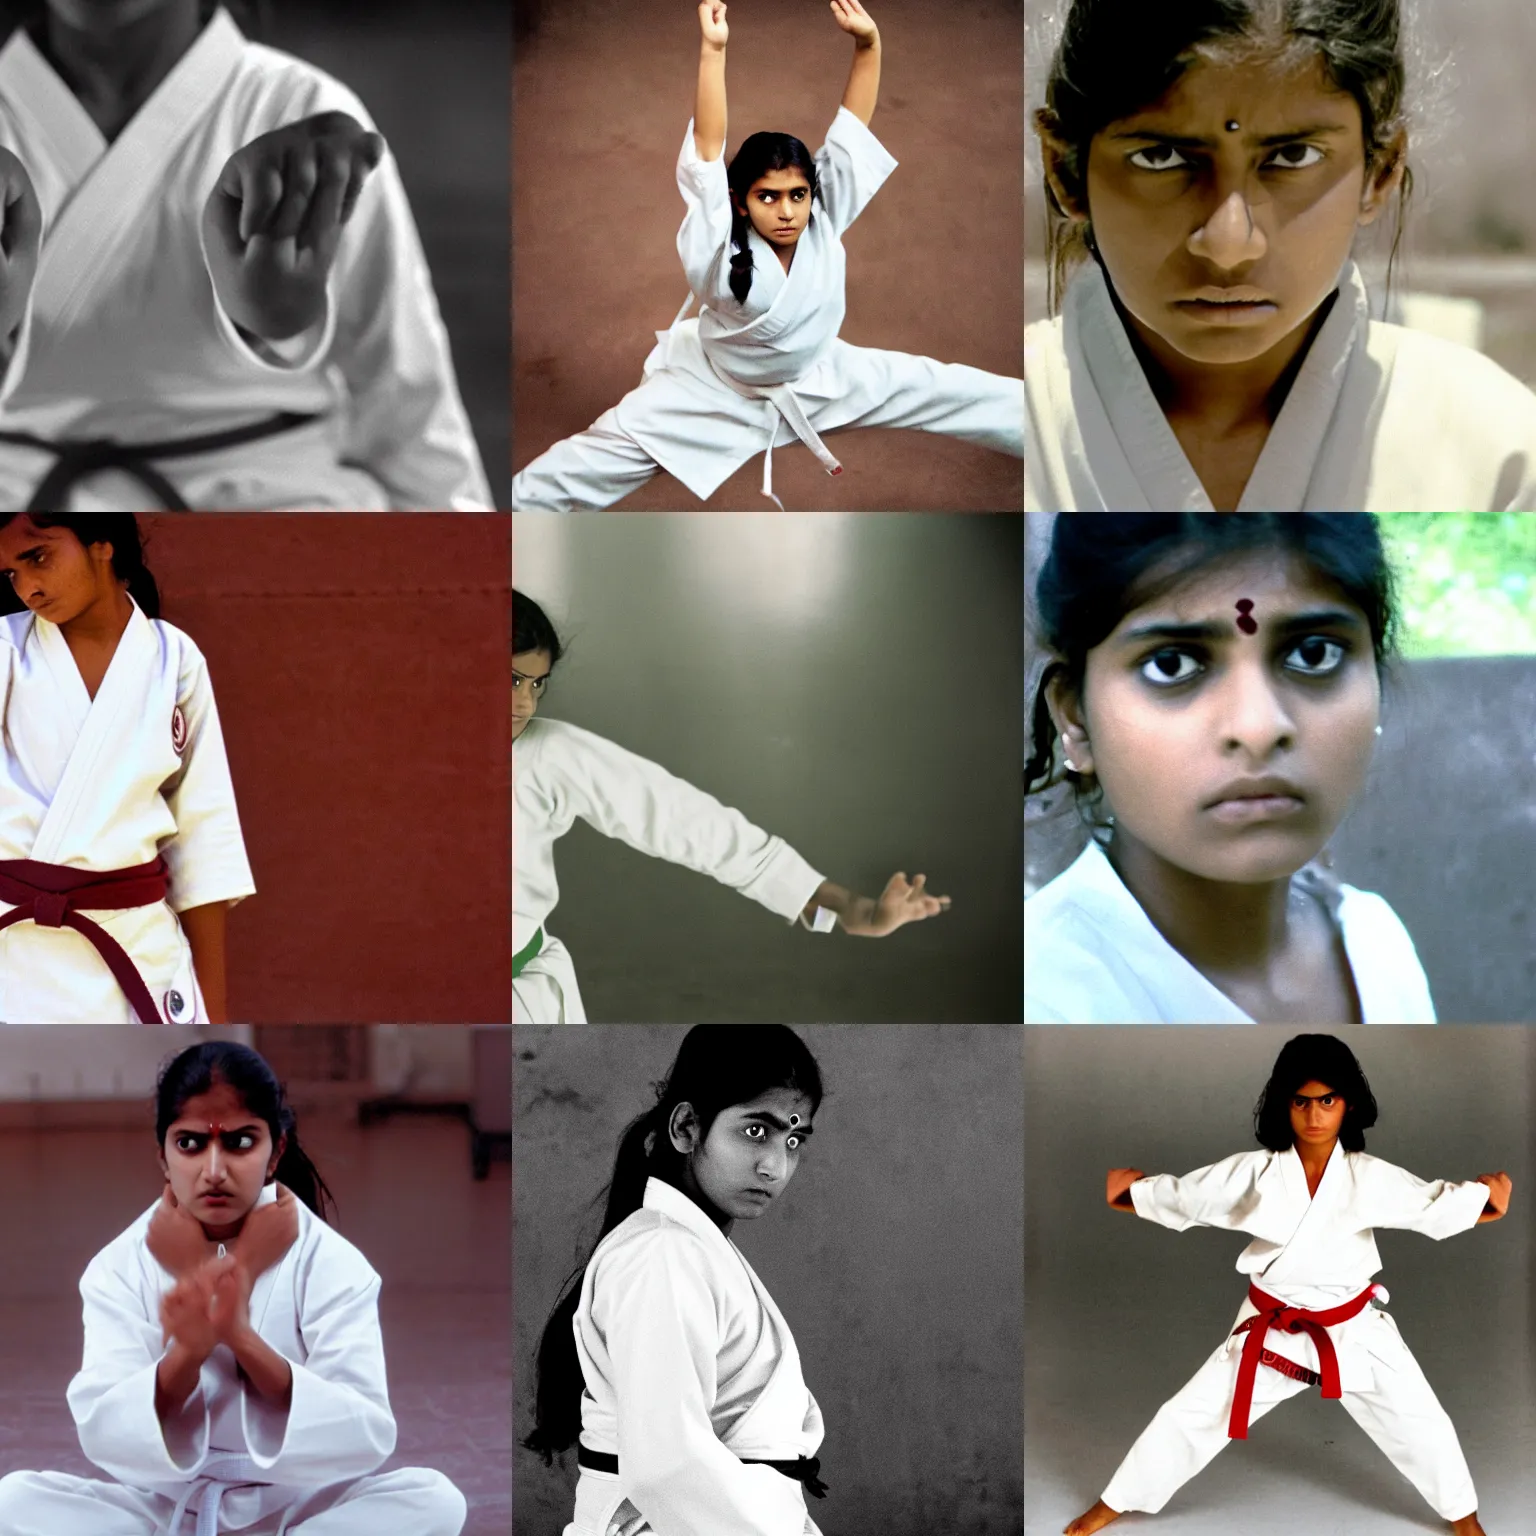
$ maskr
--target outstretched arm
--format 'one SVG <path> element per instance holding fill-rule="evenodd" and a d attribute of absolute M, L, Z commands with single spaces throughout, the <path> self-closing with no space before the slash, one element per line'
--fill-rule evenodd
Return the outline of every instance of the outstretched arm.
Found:
<path fill-rule="evenodd" d="M 727 107 L 725 77 L 725 55 L 728 32 L 726 17 L 727 5 L 721 0 L 706 0 L 697 7 L 702 35 L 694 118 L 694 139 L 696 151 L 702 160 L 712 161 L 721 155 L 725 143 L 727 123 Z"/>
<path fill-rule="evenodd" d="M 833 912 L 846 932 L 855 936 L 884 937 L 908 923 L 932 917 L 948 909 L 952 898 L 928 895 L 925 888 L 926 876 L 920 873 L 910 883 L 903 872 L 893 875 L 879 898 L 874 899 L 859 895 L 830 881 L 823 882 L 807 905 L 804 915 L 809 922 L 817 906 Z"/>
<path fill-rule="evenodd" d="M 868 127 L 878 100 L 881 63 L 881 47 L 878 29 L 860 0 L 830 0 L 831 10 L 839 27 L 855 38 L 855 48 L 848 81 L 841 104 Z"/>
<path fill-rule="evenodd" d="M 1477 1225 L 1499 1220 L 1506 1214 L 1512 1190 L 1512 1181 L 1508 1175 L 1502 1172 L 1478 1176 L 1476 1181 L 1487 1185 L 1489 1192 L 1487 1203 L 1478 1218 Z"/>
<path fill-rule="evenodd" d="M 1129 1193 L 1131 1184 L 1146 1176 L 1140 1169 L 1111 1169 L 1108 1173 L 1106 1183 L 1106 1201 L 1112 1209 L 1134 1214 L 1135 1208 Z"/>

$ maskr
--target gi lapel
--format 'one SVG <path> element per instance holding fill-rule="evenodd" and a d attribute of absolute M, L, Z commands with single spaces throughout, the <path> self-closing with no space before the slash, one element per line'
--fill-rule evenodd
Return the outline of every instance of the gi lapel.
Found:
<path fill-rule="evenodd" d="M 1343 1149 L 1336 1142 L 1315 1195 L 1309 1198 L 1304 1168 L 1294 1147 L 1277 1159 L 1287 1195 L 1299 1211 L 1299 1219 L 1283 1250 L 1265 1270 L 1263 1276 L 1264 1285 L 1304 1282 L 1308 1271 L 1307 1254 L 1312 1235 L 1327 1225 L 1330 1210 L 1342 1199 L 1346 1182 Z"/>

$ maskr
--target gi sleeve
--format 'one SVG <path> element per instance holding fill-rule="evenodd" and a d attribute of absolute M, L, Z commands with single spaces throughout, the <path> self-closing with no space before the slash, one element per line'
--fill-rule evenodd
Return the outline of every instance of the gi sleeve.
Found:
<path fill-rule="evenodd" d="M 169 904 L 178 912 L 218 901 L 234 903 L 256 891 L 243 840 L 219 718 L 205 660 L 196 647 L 184 637 L 176 699 L 186 725 L 186 742 L 179 771 L 162 790 L 178 831 L 160 850 L 170 870 Z"/>
<path fill-rule="evenodd" d="M 733 219 L 724 153 L 708 162 L 699 157 L 694 140 L 694 120 L 689 120 L 676 168 L 677 184 L 687 209 L 677 237 L 677 247 L 692 293 L 707 299 L 717 288 L 719 271 L 731 242 Z"/>
<path fill-rule="evenodd" d="M 681 1536 L 801 1536 L 807 1525 L 802 1486 L 767 1466 L 743 1464 L 716 1436 L 710 1414 L 717 1396 L 717 1367 L 725 1323 L 709 1277 L 708 1259 L 697 1237 L 674 1226 L 663 1226 L 633 1244 L 602 1278 L 603 1291 L 614 1300 L 603 1307 L 604 1334 L 612 1368 L 618 1423 L 619 1467 L 629 1498 L 656 1531 Z"/>
<path fill-rule="evenodd" d="M 1424 1181 L 1398 1166 L 1373 1158 L 1368 1166 L 1366 1185 L 1366 1211 L 1369 1227 L 1407 1230 L 1440 1240 L 1474 1228 L 1486 1206 L 1490 1191 L 1481 1182 Z"/>
<path fill-rule="evenodd" d="M 653 763 L 590 732 L 581 731 L 571 737 L 574 749 L 566 754 L 559 792 L 571 811 L 606 836 L 620 840 L 636 850 L 707 875 L 791 922 L 796 920 L 824 878 L 782 839 L 757 828 L 742 814 Z"/>
<path fill-rule="evenodd" d="M 1136 1214 L 1177 1232 L 1199 1225 L 1241 1231 L 1259 1206 L 1258 1177 L 1268 1161 L 1264 1154 L 1241 1153 L 1183 1176 L 1157 1175 L 1138 1180 L 1129 1187 Z"/>
<path fill-rule="evenodd" d="M 819 199 L 838 234 L 842 234 L 857 218 L 898 164 L 866 125 L 845 107 L 840 107 L 822 146 L 815 155 L 819 187 Z"/>

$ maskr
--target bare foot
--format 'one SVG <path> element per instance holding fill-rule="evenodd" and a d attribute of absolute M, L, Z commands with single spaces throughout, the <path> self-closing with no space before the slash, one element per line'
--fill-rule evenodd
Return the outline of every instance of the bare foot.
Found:
<path fill-rule="evenodd" d="M 1456 1536 L 1487 1536 L 1478 1519 L 1475 1511 L 1467 1516 L 1452 1522 L 1451 1529 Z"/>
<path fill-rule="evenodd" d="M 1112 1509 L 1101 1500 L 1065 1528 L 1065 1536 L 1090 1536 L 1120 1517 L 1120 1512 Z M 1458 1526 L 1458 1536 L 1464 1535 Z"/>

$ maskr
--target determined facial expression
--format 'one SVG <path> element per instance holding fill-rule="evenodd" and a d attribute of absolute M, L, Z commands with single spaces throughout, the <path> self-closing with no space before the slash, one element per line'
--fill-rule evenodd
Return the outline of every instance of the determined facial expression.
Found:
<path fill-rule="evenodd" d="M 1091 144 L 1087 176 L 1089 208 L 1095 239 L 1115 289 L 1144 343 L 1170 367 L 1180 358 L 1209 365 L 1253 362 L 1294 337 L 1333 291 L 1358 227 L 1377 219 L 1401 176 L 1395 169 L 1368 187 L 1361 113 L 1355 98 L 1331 88 L 1319 60 L 1286 70 L 1262 61 L 1238 65 L 1195 64 L 1157 104 L 1107 126 Z"/>
<path fill-rule="evenodd" d="M 1290 1123 L 1298 1147 L 1323 1147 L 1337 1139 L 1347 1110 L 1345 1100 L 1327 1085 L 1311 1079 L 1297 1089 L 1290 1106 Z"/>
<path fill-rule="evenodd" d="M 744 210 L 758 234 L 778 249 L 792 248 L 806 227 L 812 211 L 812 198 L 810 184 L 803 172 L 797 169 L 769 171 L 752 184 L 747 196 Z"/>
<path fill-rule="evenodd" d="M 1105 641 L 1089 653 L 1084 699 L 1090 766 L 1100 779 L 1118 826 L 1171 864 L 1207 879 L 1243 883 L 1286 879 L 1320 851 L 1363 785 L 1374 747 L 1380 689 L 1367 619 L 1345 596 L 1292 557 L 1260 553 L 1207 568 L 1165 597 L 1129 612 Z"/>
<path fill-rule="evenodd" d="M 268 1125 L 248 1110 L 237 1092 L 226 1084 L 216 1083 L 206 1093 L 191 1097 L 168 1129 L 161 1153 L 162 1166 L 178 1204 L 202 1224 L 209 1238 L 233 1237 L 255 1204 L 282 1150 L 274 1149 Z"/>
<path fill-rule="evenodd" d="M 552 663 L 548 652 L 540 650 L 516 654 L 513 658 L 512 719 L 512 738 L 515 742 L 536 714 L 552 669 Z"/>
<path fill-rule="evenodd" d="M 811 1100 L 786 1087 L 770 1090 L 748 1102 L 723 1109 L 713 1121 L 702 1147 L 694 1152 L 689 1162 L 700 1191 L 718 1211 L 733 1219 L 755 1220 L 781 1195 L 798 1168 L 800 1157 L 810 1134 Z"/>
<path fill-rule="evenodd" d="M 62 528 L 39 528 L 24 514 L 0 529 L 0 570 L 10 581 L 18 597 L 33 612 L 55 624 L 67 624 L 119 585 L 112 569 L 113 545 L 106 543 L 84 546 L 72 531 Z"/>

